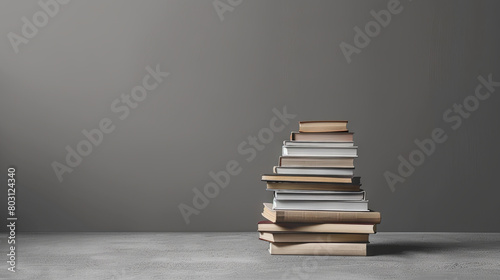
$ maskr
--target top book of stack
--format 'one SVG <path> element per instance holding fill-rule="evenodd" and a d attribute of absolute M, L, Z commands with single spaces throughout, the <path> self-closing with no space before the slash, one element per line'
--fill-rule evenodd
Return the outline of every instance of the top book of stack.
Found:
<path fill-rule="evenodd" d="M 295 141 L 318 142 L 353 142 L 353 133 L 349 132 L 347 128 L 347 121 L 303 121 L 299 123 L 299 132 L 292 132 L 290 136 L 290 140 Z"/>
<path fill-rule="evenodd" d="M 347 121 L 302 121 L 300 122 L 299 123 L 299 132 L 304 133 L 311 133 L 326 132 L 348 132 L 347 125 Z"/>

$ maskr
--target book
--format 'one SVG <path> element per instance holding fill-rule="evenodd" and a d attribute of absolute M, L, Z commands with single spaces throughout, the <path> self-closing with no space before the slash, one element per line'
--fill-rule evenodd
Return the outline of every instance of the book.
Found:
<path fill-rule="evenodd" d="M 365 192 L 363 191 L 356 192 L 334 191 L 302 191 L 282 190 L 278 190 L 274 192 L 274 197 L 278 200 L 310 200 L 314 201 L 319 200 L 330 200 L 353 201 L 360 201 L 365 199 Z"/>
<path fill-rule="evenodd" d="M 301 157 L 285 156 L 281 156 L 279 160 L 279 166 L 284 167 L 322 167 L 329 168 L 327 167 L 336 168 L 354 168 L 354 157 Z"/>
<path fill-rule="evenodd" d="M 324 156 L 329 157 L 336 157 L 334 156 L 341 157 L 357 157 L 357 146 L 347 147 L 334 147 L 336 148 L 328 147 L 312 147 L 290 146 L 282 146 L 282 156 L 311 156 L 320 157 Z"/>
<path fill-rule="evenodd" d="M 283 233 L 263 232 L 259 232 L 259 239 L 270 242 L 292 242 L 331 243 L 369 243 L 369 234 L 348 234 L 332 233 L 334 234 L 326 233 Z"/>
<path fill-rule="evenodd" d="M 360 177 L 354 177 L 346 176 L 348 177 L 338 176 L 331 176 L 309 175 L 304 175 L 282 174 L 263 174 L 262 177 L 262 181 L 288 182 L 298 182 L 321 183 L 344 183 L 359 184 L 360 180 Z"/>
<path fill-rule="evenodd" d="M 267 190 L 306 190 L 329 191 L 351 191 L 355 192 L 360 191 L 360 184 L 342 183 L 316 183 L 302 182 L 304 183 L 298 182 L 267 182 Z"/>
<path fill-rule="evenodd" d="M 351 142 L 321 142 L 301 141 L 292 141 L 286 140 L 282 142 L 284 146 L 288 146 L 307 147 L 329 147 L 333 148 L 340 147 L 353 147 L 355 143 Z"/>
<path fill-rule="evenodd" d="M 323 142 L 353 142 L 353 133 L 347 132 L 322 133 L 309 133 L 291 132 L 290 140 L 295 141 L 300 141 Z"/>
<path fill-rule="evenodd" d="M 299 122 L 299 131 L 302 132 L 343 132 L 348 131 L 347 126 L 348 121 L 303 121 Z"/>
<path fill-rule="evenodd" d="M 340 256 L 367 256 L 367 243 L 270 243 L 269 251 L 271 255 L 317 255 Z"/>
<path fill-rule="evenodd" d="M 272 210 L 272 204 L 268 203 L 264 203 L 264 208 L 262 214 L 262 216 L 271 222 L 280 224 L 281 223 L 358 223 L 379 224 L 381 221 L 381 217 L 380 212 L 351 212 L 347 211 L 343 212 L 337 211 L 310 211 L 288 210 Z"/>
<path fill-rule="evenodd" d="M 298 210 L 321 211 L 369 211 L 368 206 L 368 200 L 354 201 L 340 201 L 312 200 L 279 200 L 275 198 L 273 200 L 273 209 L 280 210 Z"/>
<path fill-rule="evenodd" d="M 354 168 L 325 168 L 303 167 L 286 167 L 274 166 L 273 172 L 277 174 L 304 175 L 315 175 L 338 176 L 354 176 Z"/>
<path fill-rule="evenodd" d="M 376 224 L 358 224 L 350 223 L 352 224 L 330 223 L 273 223 L 269 221 L 260 221 L 258 224 L 258 232 L 302 232 L 325 233 L 361 233 L 365 234 L 376 233 Z"/>

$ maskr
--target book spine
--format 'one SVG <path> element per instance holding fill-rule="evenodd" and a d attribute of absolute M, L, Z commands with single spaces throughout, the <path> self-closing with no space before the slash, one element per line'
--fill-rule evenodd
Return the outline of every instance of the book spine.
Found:
<path fill-rule="evenodd" d="M 287 219 L 286 216 L 286 212 L 280 211 L 276 211 L 276 221 L 273 223 L 278 223 L 282 220 L 286 220 Z"/>

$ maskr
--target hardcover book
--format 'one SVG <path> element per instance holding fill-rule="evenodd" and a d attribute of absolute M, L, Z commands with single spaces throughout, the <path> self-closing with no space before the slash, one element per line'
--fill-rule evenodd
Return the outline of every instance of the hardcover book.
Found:
<path fill-rule="evenodd" d="M 258 223 L 258 231 L 267 232 L 302 232 L 325 233 L 360 233 L 367 234 L 376 233 L 376 224 L 352 224 L 330 223 L 319 224 L 317 223 L 273 223 L 269 221 L 262 221 Z"/>
<path fill-rule="evenodd" d="M 368 211 L 368 200 L 358 201 L 344 201 L 310 200 L 279 200 L 275 198 L 273 201 L 273 209 L 280 210 L 298 210 L 321 211 Z"/>
<path fill-rule="evenodd" d="M 338 211 L 313 211 L 291 210 L 276 210 L 272 209 L 272 204 L 268 203 L 264 203 L 264 206 L 262 216 L 271 222 L 280 224 L 283 223 L 340 223 L 379 224 L 381 221 L 381 216 L 380 212 L 372 212 L 374 211 L 364 212 Z"/>
<path fill-rule="evenodd" d="M 279 166 L 284 167 L 302 167 L 335 168 L 354 168 L 354 157 L 303 157 L 285 156 L 281 156 L 279 162 Z"/>
<path fill-rule="evenodd" d="M 323 142 L 353 142 L 353 133 L 348 132 L 330 133 L 308 133 L 292 132 L 290 136 L 290 140 L 295 141 L 302 141 Z"/>
<path fill-rule="evenodd" d="M 270 243 L 269 251 L 271 255 L 317 255 L 340 256 L 367 256 L 367 244 L 361 243 Z"/>
<path fill-rule="evenodd" d="M 270 242 L 299 243 L 297 242 L 304 243 L 369 243 L 369 234 L 344 234 L 336 233 L 332 234 L 326 233 L 283 233 L 263 232 L 259 232 L 259 239 Z"/>
<path fill-rule="evenodd" d="M 347 126 L 348 121 L 302 121 L 300 122 L 299 123 L 299 131 L 302 132 L 314 132 L 312 133 L 321 132 L 343 132 L 348 131 Z"/>
<path fill-rule="evenodd" d="M 330 191 L 351 191 L 355 192 L 360 191 L 360 184 L 342 183 L 325 183 L 295 182 L 267 182 L 267 190 L 307 190 Z"/>
<path fill-rule="evenodd" d="M 340 176 L 332 176 L 310 175 L 306 175 L 284 174 L 265 174 L 261 176 L 263 181 L 282 182 L 293 182 L 316 183 L 338 183 L 359 184 L 360 182 L 360 177 Z"/>

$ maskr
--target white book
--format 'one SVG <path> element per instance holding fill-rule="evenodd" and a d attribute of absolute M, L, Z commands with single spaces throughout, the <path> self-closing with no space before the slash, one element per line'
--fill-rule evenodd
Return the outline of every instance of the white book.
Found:
<path fill-rule="evenodd" d="M 310 191 L 306 193 L 302 192 L 290 192 L 276 191 L 274 195 L 275 199 L 279 201 L 282 200 L 290 200 L 317 201 L 315 200 L 324 201 L 332 201 L 330 200 L 339 201 L 361 201 L 365 200 L 365 191 L 356 192 L 352 192 L 330 191 L 329 192 L 323 191 Z"/>
<path fill-rule="evenodd" d="M 367 243 L 288 243 L 270 242 L 270 246 L 269 251 L 271 255 L 305 255 L 318 256 L 322 255 L 331 256 L 367 256 Z"/>
<path fill-rule="evenodd" d="M 282 156 L 305 156 L 309 157 L 313 156 L 322 157 L 357 157 L 357 146 L 347 147 L 337 147 L 333 148 L 329 147 L 309 147 L 287 146 L 282 146 Z"/>
<path fill-rule="evenodd" d="M 278 174 L 307 175 L 315 175 L 336 176 L 354 176 L 354 168 L 325 168 L 303 167 L 286 167 L 274 166 L 274 173 Z"/>
<path fill-rule="evenodd" d="M 301 210 L 324 211 L 369 211 L 368 206 L 368 200 L 356 201 L 321 201 L 299 200 L 277 200 L 276 197 L 273 201 L 273 210 Z"/>
<path fill-rule="evenodd" d="M 352 147 L 354 146 L 354 142 L 320 142 L 300 141 L 296 141 L 286 140 L 282 142 L 284 146 L 308 147 L 333 147 L 331 148 L 340 147 Z"/>

